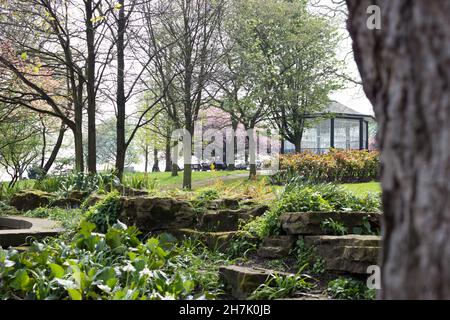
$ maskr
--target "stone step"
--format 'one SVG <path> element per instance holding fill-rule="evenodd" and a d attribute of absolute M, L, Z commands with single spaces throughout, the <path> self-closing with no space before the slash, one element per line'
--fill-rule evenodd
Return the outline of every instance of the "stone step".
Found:
<path fill-rule="evenodd" d="M 337 222 L 342 224 L 349 229 L 350 233 L 352 228 L 361 227 L 368 221 L 373 229 L 378 229 L 380 225 L 379 221 L 381 217 L 381 213 L 351 212 L 297 212 L 295 213 L 285 213 L 280 216 L 281 227 L 287 234 L 294 235 L 323 235 L 325 232 L 322 227 L 322 222 L 328 219 L 332 219 Z"/>
<path fill-rule="evenodd" d="M 263 246 L 276 247 L 287 247 L 291 249 L 292 249 L 295 244 L 297 237 L 289 235 L 277 235 L 279 236 L 274 236 L 266 237 L 263 242 Z"/>
<path fill-rule="evenodd" d="M 219 277 L 221 282 L 224 283 L 227 291 L 231 291 L 233 298 L 238 299 L 245 299 L 261 285 L 265 283 L 273 274 L 286 275 L 290 275 L 292 274 L 271 270 L 233 265 L 231 266 L 223 266 L 219 268 Z"/>
<path fill-rule="evenodd" d="M 380 252 L 380 237 L 374 236 L 346 235 L 348 236 L 304 236 L 304 242 L 306 246 L 315 248 L 316 253 L 324 260 L 326 270 L 333 271 L 358 274 L 366 274 L 368 265 L 378 265 L 378 259 Z"/>
<path fill-rule="evenodd" d="M 253 208 L 227 209 L 219 210 L 215 212 L 211 212 L 211 211 L 200 216 L 198 225 L 197 229 L 204 231 L 216 232 L 231 231 L 237 231 L 241 222 L 248 222 L 256 217 L 261 215 L 267 210 L 267 206 L 258 206 Z"/>
<path fill-rule="evenodd" d="M 196 228 L 203 231 L 213 231 L 217 232 L 228 231 L 236 231 L 239 229 L 239 225 L 240 221 L 248 221 L 252 219 L 252 216 L 249 215 L 246 210 L 240 209 L 235 210 L 221 210 L 217 212 L 212 212 L 206 213 L 200 216 L 199 223 Z"/>
<path fill-rule="evenodd" d="M 169 197 L 120 197 L 122 209 L 120 215 L 119 220 L 128 225 L 134 225 L 141 231 L 145 233 L 162 230 L 189 228 L 194 225 L 196 216 L 193 206 L 189 202 Z"/>
<path fill-rule="evenodd" d="M 338 236 L 322 235 L 317 236 L 304 236 L 303 239 L 305 245 L 312 246 L 322 245 L 341 246 L 360 246 L 377 247 L 381 246 L 381 236 L 363 235 L 350 235 Z"/>
<path fill-rule="evenodd" d="M 290 251 L 290 249 L 282 247 L 277 247 L 261 246 L 257 251 L 257 255 L 262 258 L 271 259 L 277 259 L 285 257 L 289 255 Z"/>
<path fill-rule="evenodd" d="M 188 238 L 198 240 L 204 243 L 208 248 L 212 250 L 225 251 L 229 248 L 230 242 L 239 232 L 238 231 L 220 232 L 206 232 L 190 229 L 176 229 L 167 231 L 169 233 L 179 240 L 190 239 Z"/>
<path fill-rule="evenodd" d="M 238 199 L 230 198 L 225 198 L 221 199 L 218 199 L 209 201 L 207 204 L 207 209 L 213 210 L 226 209 L 238 209 L 239 207 L 239 201 Z"/>
<path fill-rule="evenodd" d="M 282 235 L 280 236 L 273 236 L 265 238 L 262 244 L 258 250 L 257 255 L 263 258 L 271 259 L 275 259 L 282 258 L 288 256 L 290 252 L 293 248 L 297 239 L 295 236 Z"/>
<path fill-rule="evenodd" d="M 10 217 L 0 217 L 0 248 L 2 247 L 6 248 L 11 246 L 14 247 L 30 244 L 33 239 L 41 240 L 47 237 L 55 237 L 61 234 L 64 230 L 60 227 L 58 222 L 48 219 L 34 218 L 19 216 L 12 216 Z"/>

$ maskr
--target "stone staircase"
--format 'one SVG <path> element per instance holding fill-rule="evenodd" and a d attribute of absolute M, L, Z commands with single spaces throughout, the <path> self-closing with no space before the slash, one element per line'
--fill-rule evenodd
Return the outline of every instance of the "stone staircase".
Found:
<path fill-rule="evenodd" d="M 206 206 L 204 212 L 199 215 L 197 222 L 192 227 L 188 228 L 173 229 L 168 231 L 178 239 L 183 239 L 190 238 L 200 240 L 209 248 L 213 250 L 218 250 L 222 252 L 227 250 L 234 236 L 239 234 L 239 227 L 241 223 L 246 223 L 266 212 L 269 206 L 263 205 L 258 205 L 248 200 L 241 201 L 234 199 L 219 199 L 209 202 Z"/>
<path fill-rule="evenodd" d="M 327 271 L 357 274 L 365 274 L 368 266 L 377 264 L 380 250 L 381 240 L 379 236 L 350 234 L 342 236 L 331 236 L 326 234 L 321 225 L 327 219 L 331 219 L 342 224 L 349 230 L 354 230 L 354 228 L 360 228 L 369 222 L 371 228 L 379 228 L 379 224 L 380 214 L 376 213 L 354 212 L 330 213 L 332 212 L 307 212 L 305 213 L 285 213 L 280 218 L 281 226 L 286 235 L 282 236 L 270 237 L 264 240 L 257 253 L 261 258 L 272 259 L 278 259 L 288 256 L 298 239 L 302 239 L 306 248 L 313 248 L 318 256 L 322 257 Z"/>
<path fill-rule="evenodd" d="M 314 248 L 319 256 L 324 260 L 326 269 L 330 271 L 357 274 L 366 274 L 368 266 L 377 264 L 380 251 L 381 240 L 379 236 L 361 235 L 330 236 L 328 235 L 320 235 L 318 236 L 306 236 L 303 238 L 306 246 Z"/>
<path fill-rule="evenodd" d="M 233 265 L 231 266 L 224 266 L 219 268 L 219 277 L 221 282 L 225 284 L 225 289 L 232 294 L 233 298 L 240 299 L 245 299 L 252 293 L 262 284 L 266 282 L 272 275 L 276 274 L 288 276 L 292 274 L 261 268 L 253 268 L 242 266 Z"/>
<path fill-rule="evenodd" d="M 257 251 L 257 255 L 262 258 L 271 259 L 277 259 L 285 257 L 289 255 L 291 251 L 294 247 L 297 239 L 297 237 L 290 235 L 283 235 L 279 236 L 275 236 L 267 237 L 263 242 Z"/>
<path fill-rule="evenodd" d="M 322 226 L 322 222 L 330 218 L 342 224 L 351 232 L 356 228 L 367 227 L 368 222 L 373 229 L 379 228 L 380 215 L 376 213 L 348 212 L 339 213 L 331 212 L 309 212 L 305 213 L 285 213 L 280 218 L 280 223 L 284 234 L 280 235 L 267 237 L 257 250 L 257 257 L 253 257 L 248 266 L 233 265 L 220 267 L 218 275 L 234 299 L 245 299 L 257 288 L 268 280 L 271 275 L 276 274 L 287 276 L 292 274 L 258 267 L 264 261 L 270 259 L 279 259 L 289 256 L 295 247 L 297 241 L 302 240 L 305 249 L 312 248 L 317 256 L 323 259 L 326 270 L 332 273 L 365 274 L 369 265 L 377 264 L 381 240 L 379 236 L 351 234 L 343 236 L 337 236 L 327 235 Z M 192 227 L 174 229 L 168 231 L 179 239 L 191 238 L 202 241 L 210 249 L 226 251 L 232 242 L 233 238 L 239 234 L 239 226 L 242 221 L 247 222 L 263 214 L 269 207 L 249 203 L 245 205 L 233 199 L 221 199 L 209 203 Z M 327 299 L 326 295 L 319 292 L 304 295 L 295 299 Z"/>

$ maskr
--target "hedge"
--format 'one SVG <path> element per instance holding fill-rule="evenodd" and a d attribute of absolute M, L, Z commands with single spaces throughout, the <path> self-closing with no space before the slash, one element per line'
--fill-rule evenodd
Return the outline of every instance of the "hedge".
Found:
<path fill-rule="evenodd" d="M 315 154 L 311 152 L 303 152 L 295 154 L 280 155 L 280 168 L 284 173 L 292 176 L 295 175 L 305 180 L 317 182 L 333 182 L 344 183 L 367 182 L 379 179 L 379 152 L 375 151 L 359 150 L 344 150 L 330 149 L 328 153 L 324 154 Z"/>

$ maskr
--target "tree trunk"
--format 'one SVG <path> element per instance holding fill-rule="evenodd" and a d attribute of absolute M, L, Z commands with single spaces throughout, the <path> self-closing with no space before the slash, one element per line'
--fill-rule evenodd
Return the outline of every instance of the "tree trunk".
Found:
<path fill-rule="evenodd" d="M 183 179 L 183 189 L 186 189 L 191 190 L 192 188 L 192 168 L 191 164 L 184 164 Z"/>
<path fill-rule="evenodd" d="M 156 148 L 154 148 L 154 162 L 152 170 L 152 172 L 160 172 L 159 165 L 158 153 L 158 149 Z"/>
<path fill-rule="evenodd" d="M 291 142 L 293 143 L 295 148 L 295 152 L 298 153 L 302 152 L 302 148 L 301 143 L 302 145 L 303 131 L 303 124 L 299 124 L 299 127 L 295 128 L 293 134 L 294 141 Z M 317 147 L 319 147 L 318 145 Z"/>
<path fill-rule="evenodd" d="M 450 191 L 450 150 L 449 146 L 450 128 L 450 67 L 450 25 L 447 20 L 450 15 L 450 1 L 419 1 L 399 0 L 393 1 L 347 0 L 350 15 L 348 27 L 354 42 L 354 51 L 366 94 L 373 104 L 379 127 L 378 137 L 381 154 L 384 215 L 383 228 L 383 253 L 381 259 L 381 299 L 450 299 L 450 202 L 448 198 Z M 371 30 L 368 26 L 368 5 L 379 4 L 381 11 L 381 30 Z"/>
<path fill-rule="evenodd" d="M 170 139 L 169 137 L 166 141 L 165 150 L 165 162 L 166 160 L 165 167 L 165 172 L 170 172 L 172 169 L 171 152 Z"/>
<path fill-rule="evenodd" d="M 85 0 L 86 18 L 86 38 L 88 54 L 87 61 L 87 67 L 86 71 L 87 75 L 87 88 L 88 112 L 87 110 L 88 118 L 88 156 L 87 162 L 89 174 L 96 174 L 96 104 L 95 75 L 96 71 L 95 35 L 95 31 L 93 23 L 94 14 L 93 9 L 93 0 Z"/>
<path fill-rule="evenodd" d="M 294 143 L 295 151 L 296 153 L 300 153 L 302 149 L 301 148 L 301 139 L 300 139 L 297 137 L 295 137 Z"/>
<path fill-rule="evenodd" d="M 116 170 L 118 178 L 121 180 L 123 175 L 125 163 L 126 151 L 127 148 L 125 138 L 125 110 L 126 106 L 124 76 L 125 76 L 124 70 L 125 66 L 124 55 L 124 49 L 125 45 L 124 41 L 125 23 L 124 0 L 119 0 L 118 2 L 120 6 L 118 21 L 118 30 L 116 48 L 117 46 L 117 95 L 116 99 L 117 109 L 117 119 L 116 130 L 117 134 L 116 149 L 117 147 L 116 156 Z"/>
<path fill-rule="evenodd" d="M 54 162 L 55 161 L 58 154 L 62 145 L 65 133 L 67 129 L 65 125 L 63 123 L 60 128 L 58 138 L 53 149 L 51 154 L 49 158 L 43 167 L 43 175 L 46 175 L 49 171 Z"/>
<path fill-rule="evenodd" d="M 146 145 L 144 150 L 145 162 L 145 170 L 144 170 L 147 175 L 148 172 L 149 156 L 149 149 L 148 145 Z"/>
<path fill-rule="evenodd" d="M 233 171 L 236 170 L 235 161 L 236 156 L 237 152 L 237 141 L 236 132 L 239 124 L 236 120 L 232 118 L 231 120 L 233 132 L 232 138 L 233 140 L 233 146 L 232 150 L 226 150 L 227 154 L 228 152 L 232 152 L 233 154 L 233 162 L 227 164 L 227 168 L 229 171 Z"/>
<path fill-rule="evenodd" d="M 249 179 L 252 180 L 256 179 L 257 170 L 256 166 L 257 146 L 257 142 L 255 138 L 257 138 L 256 134 L 258 133 L 254 132 L 253 136 L 249 135 L 248 136 L 248 160 L 250 164 L 249 167 L 250 170 L 249 175 Z M 249 129 L 253 129 L 255 127 L 253 126 L 250 128 L 246 128 L 247 133 Z"/>
<path fill-rule="evenodd" d="M 257 169 L 256 164 L 250 164 L 250 168 L 248 169 L 250 169 L 249 178 L 251 180 L 255 180 L 256 178 L 257 173 Z"/>
<path fill-rule="evenodd" d="M 171 172 L 172 172 L 171 176 L 178 176 L 178 165 L 176 163 L 172 163 L 172 167 Z"/>
<path fill-rule="evenodd" d="M 79 81 L 77 89 L 78 93 L 74 102 L 75 112 L 74 118 L 75 122 L 75 127 L 73 131 L 74 135 L 75 151 L 75 167 L 77 172 L 84 172 L 84 161 L 83 138 L 83 132 L 82 134 L 83 126 L 83 82 L 82 77 L 83 76 L 79 75 Z"/>

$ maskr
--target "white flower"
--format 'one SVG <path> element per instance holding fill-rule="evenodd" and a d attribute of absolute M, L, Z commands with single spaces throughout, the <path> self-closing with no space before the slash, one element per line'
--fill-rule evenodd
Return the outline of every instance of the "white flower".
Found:
<path fill-rule="evenodd" d="M 111 288 L 109 286 L 105 285 L 98 284 L 97 287 L 101 289 L 103 291 L 107 293 L 110 293 L 111 292 Z"/>
<path fill-rule="evenodd" d="M 141 277 L 146 276 L 152 276 L 153 274 L 153 272 L 146 267 L 144 269 L 139 272 L 139 274 Z"/>
<path fill-rule="evenodd" d="M 125 272 L 132 272 L 136 271 L 135 267 L 128 263 L 126 266 L 122 267 L 122 270 Z"/>
<path fill-rule="evenodd" d="M 114 267 L 114 269 L 116 276 L 120 277 L 122 273 L 123 272 L 121 272 L 119 267 Z"/>
<path fill-rule="evenodd" d="M 6 268 L 11 267 L 13 267 L 15 264 L 15 262 L 10 260 L 6 259 L 4 262 Z"/>

